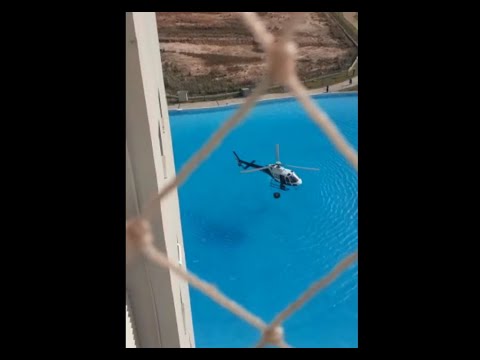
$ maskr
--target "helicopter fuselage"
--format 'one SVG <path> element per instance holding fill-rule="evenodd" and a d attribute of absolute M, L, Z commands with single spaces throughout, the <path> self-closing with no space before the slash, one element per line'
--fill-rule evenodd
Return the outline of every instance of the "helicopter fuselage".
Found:
<path fill-rule="evenodd" d="M 281 189 L 284 189 L 284 185 L 291 186 L 300 186 L 302 183 L 302 181 L 298 175 L 293 171 L 282 166 L 280 162 L 274 164 L 262 165 L 256 164 L 255 161 L 249 162 L 240 159 L 234 151 L 234 154 L 238 162 L 238 165 L 246 169 L 250 167 L 255 168 L 263 168 L 259 171 L 261 171 L 272 177 L 277 182 L 281 183 Z"/>
<path fill-rule="evenodd" d="M 243 168 L 241 173 L 264 172 L 274 180 L 270 182 L 270 186 L 276 188 L 283 190 L 288 190 L 287 186 L 297 187 L 302 185 L 302 181 L 298 175 L 293 171 L 282 166 L 280 159 L 280 155 L 279 144 L 276 144 L 276 161 L 274 164 L 270 164 L 263 166 L 255 163 L 255 160 L 248 162 L 241 159 L 235 151 L 232 152 L 234 154 L 239 166 Z M 294 165 L 286 165 L 289 167 L 312 171 L 318 171 L 321 169 Z M 279 192 L 275 192 L 273 197 L 277 199 L 281 197 Z M 280 183 L 278 187 L 274 182 Z M 246 170 L 251 167 L 252 169 Z"/>
<path fill-rule="evenodd" d="M 283 181 L 285 185 L 294 186 L 298 186 L 302 184 L 302 181 L 298 175 L 293 171 L 284 167 L 279 164 L 269 164 L 265 172 L 269 172 L 273 179 L 278 182 L 282 182 L 281 179 L 283 176 Z"/>

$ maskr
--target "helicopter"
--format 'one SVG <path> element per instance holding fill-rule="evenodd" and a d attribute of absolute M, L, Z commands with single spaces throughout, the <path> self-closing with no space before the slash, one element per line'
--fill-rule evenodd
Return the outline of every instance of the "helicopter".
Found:
<path fill-rule="evenodd" d="M 286 187 L 298 187 L 303 183 L 301 178 L 293 171 L 289 169 L 290 168 L 297 168 L 305 170 L 318 171 L 321 169 L 315 168 L 298 166 L 290 165 L 286 165 L 288 168 L 284 167 L 280 160 L 280 155 L 279 144 L 276 144 L 276 161 L 274 164 L 270 164 L 263 166 L 255 163 L 255 160 L 248 162 L 241 159 L 235 151 L 232 152 L 234 154 L 239 166 L 245 169 L 240 173 L 248 173 L 260 171 L 264 172 L 272 178 L 270 186 L 284 191 L 290 190 Z M 274 198 L 280 198 L 280 193 L 275 191 Z M 246 170 L 249 168 L 254 168 L 252 169 Z"/>

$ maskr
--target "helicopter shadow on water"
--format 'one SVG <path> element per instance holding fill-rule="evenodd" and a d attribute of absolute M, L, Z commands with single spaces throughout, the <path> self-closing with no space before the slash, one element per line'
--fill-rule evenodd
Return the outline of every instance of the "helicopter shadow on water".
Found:
<path fill-rule="evenodd" d="M 230 246 L 241 245 L 251 235 L 251 231 L 259 226 L 270 212 L 273 205 L 263 201 L 251 202 L 238 204 L 235 207 L 218 205 L 213 210 L 207 211 L 192 211 L 188 216 L 189 227 L 195 230 L 196 238 L 201 242 L 215 244 L 224 244 Z"/>
<path fill-rule="evenodd" d="M 204 241 L 212 242 L 217 243 L 221 243 L 231 245 L 239 244 L 243 242 L 247 236 L 246 232 L 241 226 L 237 226 L 231 223 L 226 223 L 222 221 L 217 221 L 209 219 L 202 222 L 200 229 L 200 238 Z"/>

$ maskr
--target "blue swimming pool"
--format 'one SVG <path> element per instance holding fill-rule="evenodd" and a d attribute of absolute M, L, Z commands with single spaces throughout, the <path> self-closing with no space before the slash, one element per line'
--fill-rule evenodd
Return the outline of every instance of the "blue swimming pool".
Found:
<path fill-rule="evenodd" d="M 242 124 L 232 132 L 222 144 L 179 190 L 180 207 L 187 264 L 190 270 L 219 287 L 222 291 L 268 322 L 311 284 L 331 270 L 339 260 L 357 248 L 358 209 L 357 174 L 336 151 L 321 130 L 309 119 L 301 106 L 293 99 L 260 102 Z M 287 342 L 295 347 L 358 347 L 358 265 L 355 264 L 284 323 Z M 259 340 L 259 331 L 215 303 L 192 287 L 190 291 L 196 347 L 250 347 Z M 237 108 L 225 107 L 206 110 L 170 111 L 170 119 L 177 172 L 189 158 Z M 275 200 L 268 176 L 261 172 L 242 175 L 232 152 L 236 151 L 242 159 L 262 164 L 275 163 L 275 145 L 280 144 L 281 163 L 320 168 L 317 172 L 295 169 L 304 182 L 300 188 L 281 193 L 281 198 Z M 358 93 L 318 95 L 313 101 L 322 106 L 354 147 L 358 145 Z"/>

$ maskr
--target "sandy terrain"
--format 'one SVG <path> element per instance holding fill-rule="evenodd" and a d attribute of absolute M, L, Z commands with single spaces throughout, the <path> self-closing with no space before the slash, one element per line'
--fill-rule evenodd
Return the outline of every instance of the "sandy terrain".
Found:
<path fill-rule="evenodd" d="M 264 56 L 261 50 L 255 43 L 250 33 L 245 27 L 236 13 L 224 13 L 174 12 L 172 13 L 157 13 L 158 29 L 167 93 L 175 95 L 177 90 L 188 90 L 191 95 L 200 94 L 212 94 L 233 91 L 245 86 L 254 86 L 264 72 Z M 297 69 L 302 78 L 311 78 L 348 68 L 356 57 L 357 50 L 335 23 L 324 13 L 309 13 L 296 37 L 299 44 L 299 59 Z M 269 30 L 275 33 L 281 29 L 283 22 L 289 18 L 289 13 L 259 13 L 266 23 Z"/>

